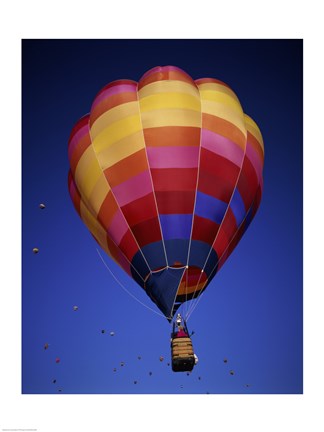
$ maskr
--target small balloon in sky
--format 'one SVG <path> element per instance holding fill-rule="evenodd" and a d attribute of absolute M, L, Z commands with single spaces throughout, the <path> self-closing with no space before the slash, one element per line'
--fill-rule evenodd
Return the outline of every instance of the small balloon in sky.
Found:
<path fill-rule="evenodd" d="M 110 336 L 114 336 L 115 334 L 114 330 L 113 332 L 112 330 L 110 333 Z"/>
<path fill-rule="evenodd" d="M 164 359 L 163 355 L 162 357 L 161 355 L 159 359 L 160 361 L 161 363 Z"/>
<path fill-rule="evenodd" d="M 55 384 L 57 380 L 55 379 L 53 379 L 52 383 Z"/>
<path fill-rule="evenodd" d="M 39 252 L 39 249 L 35 247 L 34 249 L 33 247 L 33 253 L 36 254 Z"/>
<path fill-rule="evenodd" d="M 101 332 L 103 335 L 105 333 L 105 329 L 102 329 Z"/>
<path fill-rule="evenodd" d="M 124 362 L 121 362 L 120 365 L 121 366 L 123 367 L 125 364 Z"/>
<path fill-rule="evenodd" d="M 234 375 L 234 371 L 232 369 L 230 372 L 230 375 Z"/>
<path fill-rule="evenodd" d="M 56 358 L 55 362 L 58 364 L 59 362 L 60 364 L 60 358 Z"/>
<path fill-rule="evenodd" d="M 47 343 L 44 344 L 44 348 L 46 351 L 49 347 L 49 344 Z"/>
<path fill-rule="evenodd" d="M 137 381 L 135 379 L 134 384 L 137 384 Z"/>
<path fill-rule="evenodd" d="M 223 362 L 226 363 L 228 362 L 228 359 L 226 358 L 224 358 Z"/>
<path fill-rule="evenodd" d="M 141 356 L 138 356 L 138 360 L 141 360 Z"/>
<path fill-rule="evenodd" d="M 78 306 L 75 305 L 73 308 L 74 311 L 77 311 L 79 309 Z"/>
<path fill-rule="evenodd" d="M 40 205 L 39 203 L 39 208 L 41 209 L 45 209 L 45 204 L 41 203 Z"/>
<path fill-rule="evenodd" d="M 152 374 L 151 370 L 149 373 L 150 377 Z"/>
<path fill-rule="evenodd" d="M 114 367 L 113 372 L 116 372 L 118 370 L 115 368 Z"/>

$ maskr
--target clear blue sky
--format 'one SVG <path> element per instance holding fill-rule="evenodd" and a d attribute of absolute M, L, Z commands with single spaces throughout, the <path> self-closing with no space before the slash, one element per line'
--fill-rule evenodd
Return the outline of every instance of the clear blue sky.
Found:
<path fill-rule="evenodd" d="M 22 393 L 123 393 L 190 394 L 211 393 L 302 393 L 303 387 L 302 211 L 303 190 L 302 103 L 302 41 L 298 40 L 51 40 L 23 41 L 23 147 L 22 206 L 23 232 L 22 255 L 23 259 L 22 322 Z M 97 252 L 98 246 L 75 212 L 67 190 L 67 142 L 71 129 L 77 120 L 89 111 L 94 96 L 108 82 L 123 78 L 137 80 L 149 69 L 158 65 L 174 65 L 183 69 L 194 78 L 213 77 L 226 82 L 237 94 L 245 112 L 257 122 L 263 135 L 265 147 L 264 192 L 259 211 L 237 248 L 205 292 L 188 323 L 190 330 L 194 330 L 193 343 L 200 361 L 191 375 L 172 372 L 170 366 L 170 327 L 167 320 L 145 308 L 120 288 L 104 266 Z M 122 283 L 142 302 L 158 311 L 141 289 L 106 257 L 106 262 Z M 33 247 L 39 247 L 39 255 L 32 254 Z M 38 209 L 41 202 L 47 206 L 44 210 Z M 59 364 L 54 363 L 57 356 L 62 360 Z M 42 349 L 45 343 L 49 344 L 48 350 Z M 73 312 L 74 304 L 80 308 Z"/>

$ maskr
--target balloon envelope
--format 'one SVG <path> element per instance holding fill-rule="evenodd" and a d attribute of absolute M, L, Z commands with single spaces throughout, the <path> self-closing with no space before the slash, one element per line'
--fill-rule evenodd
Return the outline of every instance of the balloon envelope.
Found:
<path fill-rule="evenodd" d="M 89 114 L 80 119 L 71 132 L 68 149 L 70 168 L 68 181 L 71 198 L 79 215 L 97 241 L 110 257 L 136 281 L 169 320 L 182 303 L 196 297 L 205 289 L 233 251 L 255 215 L 261 200 L 264 151 L 262 136 L 256 123 L 244 113 L 238 98 L 228 85 L 214 78 L 193 79 L 184 71 L 174 66 L 154 67 L 137 82 L 130 80 L 118 80 L 107 85 L 95 97 Z"/>

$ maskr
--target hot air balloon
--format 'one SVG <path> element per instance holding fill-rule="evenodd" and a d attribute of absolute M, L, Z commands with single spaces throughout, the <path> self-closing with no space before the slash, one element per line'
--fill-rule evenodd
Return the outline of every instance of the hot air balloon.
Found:
<path fill-rule="evenodd" d="M 35 247 L 34 249 L 33 247 L 33 253 L 36 254 L 39 252 L 39 249 Z"/>
<path fill-rule="evenodd" d="M 198 298 L 224 264 L 249 226 L 259 207 L 263 184 L 262 175 L 264 148 L 261 133 L 255 122 L 243 112 L 239 99 L 227 84 L 214 78 L 193 79 L 184 71 L 174 66 L 152 68 L 137 82 L 126 79 L 110 82 L 95 96 L 90 112 L 78 121 L 71 132 L 68 148 L 70 166 L 68 185 L 72 201 L 81 218 L 103 250 L 132 278 L 138 283 L 170 322 L 182 303 Z"/>

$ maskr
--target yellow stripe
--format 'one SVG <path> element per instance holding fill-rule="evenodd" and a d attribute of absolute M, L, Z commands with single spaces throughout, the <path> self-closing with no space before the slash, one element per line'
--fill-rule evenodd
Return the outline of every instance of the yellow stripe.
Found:
<path fill-rule="evenodd" d="M 157 94 L 166 93 L 184 93 L 189 94 L 193 96 L 199 97 L 199 91 L 197 87 L 191 84 L 181 81 L 175 81 L 164 80 L 160 81 L 157 81 L 149 84 L 143 87 L 138 93 L 140 99 L 153 95 Z"/>
<path fill-rule="evenodd" d="M 237 111 L 232 109 L 225 105 L 211 101 L 207 101 L 203 100 L 202 103 L 202 109 L 203 113 L 210 114 L 224 119 L 228 121 L 234 125 L 241 130 L 246 138 L 247 134 L 244 118 L 243 112 L 239 114 Z"/>
<path fill-rule="evenodd" d="M 260 130 L 258 126 L 254 121 L 252 118 L 245 114 L 244 116 L 247 129 L 256 139 L 260 144 L 260 146 L 263 152 L 264 152 L 264 145 L 262 135 Z"/>
<path fill-rule="evenodd" d="M 238 101 L 239 103 L 239 100 L 233 90 L 232 90 L 228 87 L 221 84 L 213 83 L 205 83 L 203 84 L 199 84 L 198 87 L 200 92 L 204 91 L 208 91 L 208 90 L 217 92 L 221 92 L 226 94 L 232 97 Z"/>
<path fill-rule="evenodd" d="M 199 97 L 194 96 L 183 93 L 164 93 L 160 94 L 148 96 L 140 100 L 140 107 L 141 113 L 154 110 L 172 108 L 191 109 L 200 112 L 201 106 Z"/>
<path fill-rule="evenodd" d="M 91 136 L 93 140 L 107 127 L 113 123 L 121 120 L 125 118 L 130 116 L 139 115 L 139 107 L 137 101 L 131 101 L 133 102 L 124 103 L 110 109 L 101 115 L 93 124 L 91 128 Z"/>
<path fill-rule="evenodd" d="M 107 234 L 106 232 L 95 218 L 89 211 L 85 204 L 84 204 L 82 200 L 81 199 L 80 206 L 80 212 L 81 218 L 90 231 L 95 237 L 100 245 L 104 248 L 106 252 L 110 255 L 107 243 Z"/>
<path fill-rule="evenodd" d="M 102 173 L 102 171 L 91 147 L 89 147 L 89 152 L 87 148 L 87 150 L 82 156 L 77 165 L 75 173 L 75 180 L 79 190 L 82 194 L 84 196 L 88 199 L 90 194 Z"/>
<path fill-rule="evenodd" d="M 239 112 L 242 116 L 243 112 L 241 105 L 237 99 L 223 92 L 217 91 L 205 90 L 207 91 L 201 91 L 201 99 L 204 100 L 212 101 L 220 103 L 225 105 L 233 109 L 238 112 Z"/>
<path fill-rule="evenodd" d="M 141 120 L 139 115 L 134 115 L 115 122 L 105 128 L 99 135 L 95 137 L 92 143 L 96 153 L 99 153 L 108 148 L 113 144 L 120 140 L 141 130 L 142 130 Z"/>
<path fill-rule="evenodd" d="M 147 112 L 142 112 L 142 120 L 143 128 L 148 128 L 168 126 L 182 126 L 201 127 L 201 113 L 196 111 L 191 110 L 177 109 L 163 109 Z"/>
<path fill-rule="evenodd" d="M 102 168 L 104 170 L 109 167 L 132 154 L 145 147 L 142 130 L 141 130 L 114 143 L 108 148 L 97 154 L 97 157 Z"/>
<path fill-rule="evenodd" d="M 106 177 L 102 174 L 94 186 L 89 195 L 89 201 L 96 214 L 98 214 L 100 210 L 102 204 L 110 190 L 109 184 L 108 183 Z"/>

